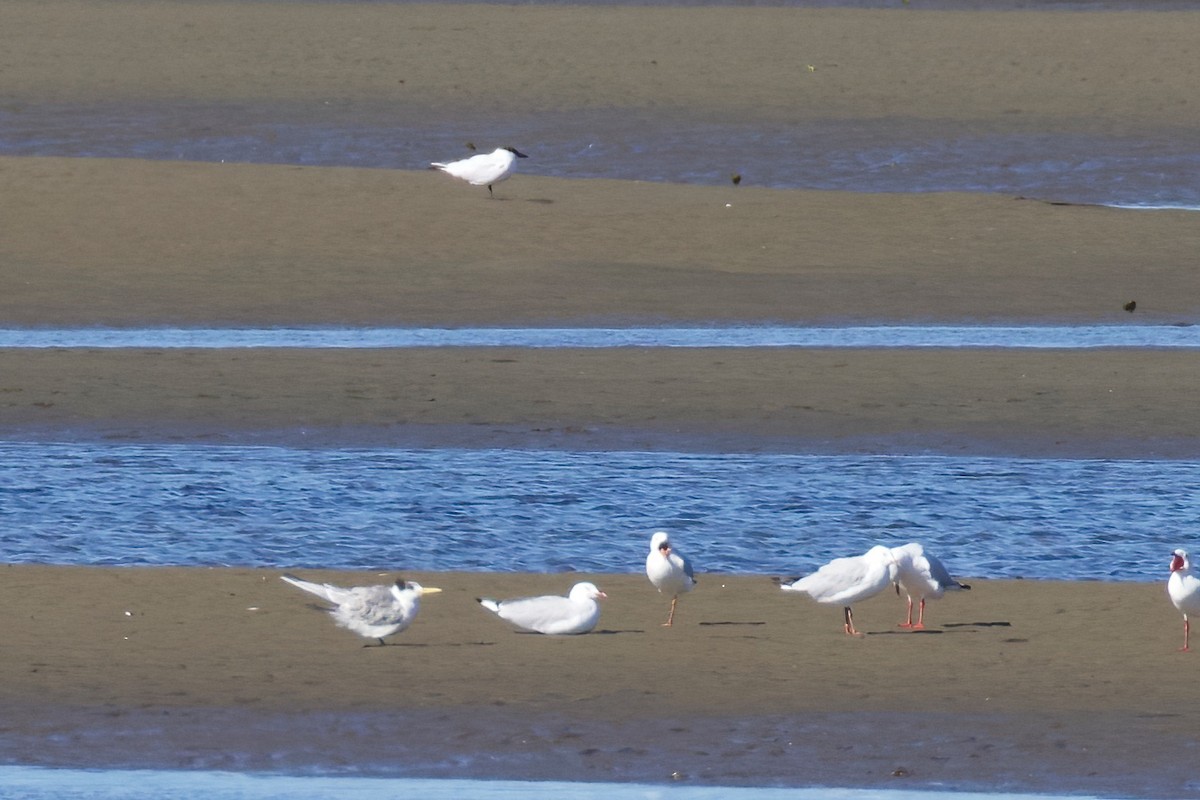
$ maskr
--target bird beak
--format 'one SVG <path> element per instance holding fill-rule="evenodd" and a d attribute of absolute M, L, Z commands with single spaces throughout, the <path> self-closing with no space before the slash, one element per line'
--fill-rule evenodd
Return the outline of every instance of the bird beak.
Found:
<path fill-rule="evenodd" d="M 597 597 L 601 599 L 607 599 L 608 595 L 604 592 L 600 590 L 597 594 Z"/>
<path fill-rule="evenodd" d="M 422 596 L 430 594 L 440 593 L 444 590 L 434 587 L 422 587 L 421 594 Z"/>

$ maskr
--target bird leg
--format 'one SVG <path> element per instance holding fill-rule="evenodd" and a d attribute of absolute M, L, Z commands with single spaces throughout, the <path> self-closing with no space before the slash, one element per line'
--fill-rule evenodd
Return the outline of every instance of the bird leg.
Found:
<path fill-rule="evenodd" d="M 1190 623 L 1186 614 L 1184 616 L 1184 631 L 1185 635 L 1184 640 L 1184 645 L 1180 649 L 1181 652 L 1189 652 L 1190 650 L 1189 646 L 1190 630 Z"/>
<path fill-rule="evenodd" d="M 846 634 L 858 637 L 864 636 L 855 629 L 853 624 L 851 607 L 847 606 L 844 609 L 844 629 Z"/>
<path fill-rule="evenodd" d="M 913 603 L 910 595 L 907 600 L 907 617 L 905 622 L 898 624 L 898 627 L 905 628 L 913 628 L 913 622 L 912 618 L 913 614 Z"/>
<path fill-rule="evenodd" d="M 676 608 L 677 600 L 677 596 L 672 597 L 671 605 L 668 620 L 661 626 L 666 627 L 671 627 L 673 624 L 673 619 Z"/>
<path fill-rule="evenodd" d="M 926 601 L 924 597 L 922 597 L 919 602 L 918 620 L 913 629 L 918 630 L 923 630 L 924 628 L 923 618 Z"/>

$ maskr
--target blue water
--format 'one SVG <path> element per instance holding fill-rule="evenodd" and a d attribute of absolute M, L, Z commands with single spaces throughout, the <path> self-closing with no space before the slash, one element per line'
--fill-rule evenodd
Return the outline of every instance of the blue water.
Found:
<path fill-rule="evenodd" d="M 1181 461 L 1084 460 L 919 456 L 821 456 L 440 449 L 324 449 L 176 444 L 0 444 L 0 548 L 9 562 L 97 565 L 221 565 L 364 569 L 639 572 L 651 532 L 667 528 L 702 571 L 765 574 L 803 573 L 834 557 L 865 551 L 870 545 L 921 540 L 964 577 L 1159 580 L 1172 549 L 1184 544 L 1194 526 L 1200 463 Z"/>
<path fill-rule="evenodd" d="M 64 770 L 0 766 L 0 800 L 168 800 L 203 797 L 207 800 L 317 800 L 413 797 L 422 800 L 665 800 L 881 800 L 1053 800 L 1053 795 L 824 788 L 769 788 L 660 786 L 637 784 L 413 779 L 333 777 L 309 777 L 193 771 L 121 771 Z M 1087 796 L 1071 795 L 1071 800 L 1095 800 Z"/>
<path fill-rule="evenodd" d="M 0 329 L 0 348 L 383 348 L 468 346 L 605 348 L 610 347 L 801 347 L 824 348 L 852 347 L 1077 348 L 1124 347 L 1200 348 L 1200 326 L 1189 324 L 1169 325 L 1029 326 L 892 326 L 802 327 L 760 326 L 660 328 L 338 328 L 18 328 Z"/>

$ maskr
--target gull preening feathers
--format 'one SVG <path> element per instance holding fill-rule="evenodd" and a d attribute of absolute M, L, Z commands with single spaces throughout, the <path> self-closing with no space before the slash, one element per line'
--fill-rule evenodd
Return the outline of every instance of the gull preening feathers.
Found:
<path fill-rule="evenodd" d="M 501 618 L 512 623 L 523 630 L 552 635 L 574 635 L 589 633 L 599 621 L 600 613 L 599 600 L 608 596 L 592 583 L 582 582 L 574 585 L 567 596 L 551 595 L 519 598 L 499 601 L 488 598 L 476 598 L 482 607 L 494 613 Z"/>
<path fill-rule="evenodd" d="M 1193 572 L 1188 553 L 1181 549 L 1175 549 L 1170 564 L 1170 574 L 1167 585 L 1168 595 L 1175 606 L 1184 616 L 1184 643 L 1180 650 L 1185 652 L 1189 651 L 1190 625 L 1188 613 L 1200 614 L 1200 579 Z"/>
<path fill-rule="evenodd" d="M 476 186 L 487 185 L 491 197 L 493 184 L 501 182 L 509 177 L 518 158 L 528 158 L 524 154 L 511 147 L 501 147 L 491 153 L 474 155 L 468 158 L 447 163 L 433 162 L 431 168 L 437 169 Z"/>
<path fill-rule="evenodd" d="M 384 645 L 383 637 L 403 631 L 411 625 L 419 609 L 421 596 L 441 592 L 440 588 L 424 587 L 415 582 L 398 580 L 392 585 L 377 585 L 346 588 L 333 585 L 308 582 L 291 575 L 282 575 L 282 580 L 333 604 L 333 608 L 327 610 L 337 625 L 367 638 L 377 639 L 380 645 Z"/>
<path fill-rule="evenodd" d="M 822 604 L 844 606 L 844 630 L 848 635 L 862 636 L 853 626 L 852 605 L 886 590 L 897 579 L 898 567 L 890 549 L 878 544 L 862 555 L 835 559 L 819 568 L 817 572 L 788 582 L 780 581 L 782 591 L 808 594 L 812 599 Z"/>
<path fill-rule="evenodd" d="M 662 626 L 671 627 L 679 595 L 690 591 L 696 583 L 692 566 L 689 560 L 673 548 L 666 532 L 658 531 L 653 534 L 646 562 L 646 572 L 649 579 L 659 592 L 672 597 L 668 619 Z"/>
<path fill-rule="evenodd" d="M 927 599 L 941 599 L 947 590 L 969 590 L 970 586 L 955 580 L 937 557 L 927 552 L 921 544 L 914 542 L 890 549 L 897 566 L 896 591 L 904 591 L 907 596 L 907 622 L 900 623 L 900 627 L 920 630 L 924 628 L 923 618 Z M 914 597 L 919 601 L 918 621 L 913 623 Z"/>

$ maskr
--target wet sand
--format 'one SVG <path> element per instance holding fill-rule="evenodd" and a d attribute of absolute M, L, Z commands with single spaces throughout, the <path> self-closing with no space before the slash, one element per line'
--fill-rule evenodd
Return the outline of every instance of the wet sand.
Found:
<path fill-rule="evenodd" d="M 976 787 L 1183 797 L 1196 790 L 1189 770 L 1196 723 L 1188 701 L 1195 655 L 1178 653 L 1183 628 L 1161 585 L 972 580 L 972 589 L 930 604 L 925 632 L 902 632 L 903 599 L 887 593 L 855 607 L 862 640 L 842 633 L 840 610 L 782 594 L 766 576 L 701 575 L 698 588 L 682 599 L 674 628 L 662 628 L 668 604 L 641 575 L 405 574 L 445 592 L 426 598 L 416 623 L 385 647 L 364 647 L 362 638 L 337 628 L 273 570 L 13 567 L 1 571 L 8 610 L 0 696 L 6 719 L 0 742 L 7 758 L 34 763 L 263 769 L 311 767 L 416 775 L 672 781 L 765 784 Z M 581 579 L 592 579 L 609 593 L 597 631 L 579 638 L 521 634 L 479 607 L 474 598 L 562 592 Z M 348 584 L 387 582 L 392 574 L 304 572 L 305 577 Z"/>
<path fill-rule="evenodd" d="M 720 7 L 664 8 L 618 6 L 251 2 L 108 2 L 19 0 L 8 3 L 0 44 L 10 57 L 3 84 L 8 98 L 35 103 L 182 102 L 302 105 L 328 117 L 384 106 L 406 113 L 461 118 L 472 113 L 479 131 L 489 117 L 519 109 L 529 112 L 631 109 L 748 119 L 893 118 L 977 121 L 984 130 L 1143 130 L 1148 126 L 1194 126 L 1200 113 L 1193 98 L 1200 67 L 1190 53 L 1197 23 L 1194 3 L 1177 3 L 1178 11 L 1130 12 L 1127 1 L 1104 13 L 1014 10 L 925 10 L 919 0 L 884 10 Z"/>
<path fill-rule="evenodd" d="M 446 326 L 694 322 L 869 323 L 888 322 L 1031 322 L 1172 324 L 1197 320 L 1195 257 L 1200 245 L 1194 212 L 1125 210 L 966 194 L 865 194 L 542 178 L 519 174 L 496 187 L 497 199 L 435 171 L 416 171 L 44 158 L 0 158 L 0 211 L 11 224 L 0 246 L 10 283 L 0 299 L 0 319 L 9 325 L 310 324 Z"/>
<path fill-rule="evenodd" d="M 517 177 L 499 187 L 501 201 L 429 172 L 96 160 L 0 158 L 0 207 L 16 223 L 2 245 L 10 290 L 0 295 L 0 319 L 11 325 L 487 325 L 719 323 L 1028 322 L 1182 324 L 1196 319 L 1198 230 L 1193 214 L 1063 206 L 991 195 L 864 195 Z M 609 448 L 990 453 L 1045 456 L 1195 457 L 1200 439 L 1194 416 L 1183 413 L 1200 387 L 1191 352 L 1149 349 L 1072 351 L 656 350 L 552 351 L 452 348 L 360 351 L 3 350 L 0 428 L 8 438 L 91 438 Z"/>
<path fill-rule="evenodd" d="M 968 786 L 1181 797 L 1198 793 L 1189 775 L 1197 729 L 1190 692 L 1195 656 L 1176 653 L 1181 624 L 1160 585 L 989 581 L 935 606 L 929 634 L 898 634 L 899 600 L 883 596 L 857 609 L 865 639 L 843 637 L 836 611 L 780 595 L 763 576 L 705 576 L 671 631 L 657 626 L 666 606 L 636 574 L 596 576 L 611 596 L 599 634 L 557 640 L 512 633 L 474 606 L 474 595 L 563 591 L 574 575 L 413 575 L 445 587 L 395 648 L 363 649 L 267 571 L 107 569 L 15 566 L 0 571 L 8 619 L 0 659 L 0 756 L 17 763 L 342 769 L 364 764 L 423 774 L 781 783 Z M 1123 211 L 996 196 L 846 194 L 517 177 L 497 187 L 497 199 L 431 172 L 0 157 L 0 323 L 7 325 L 444 325 L 689 322 L 1195 322 L 1200 238 L 1193 213 Z M 277 106 L 292 113 L 438 115 L 476 133 L 489 112 L 636 109 L 687 121 L 715 115 L 778 122 L 801 118 L 959 120 L 989 131 L 1130 133 L 1198 128 L 1196 13 L 935 12 L 784 9 L 653 9 L 393 4 L 8 2 L 0 90 L 8 114 L 30 104 Z M 547 352 L 459 349 L 419 351 L 0 351 L 0 434 L 14 438 L 553 446 L 1197 457 L 1195 356 L 1171 351 L 1016 352 L 720 351 Z"/>
<path fill-rule="evenodd" d="M 550 350 L 433 348 L 369 351 L 323 350 L 0 350 L 0 435 L 19 440 L 186 441 L 314 446 L 430 446 L 757 452 L 933 453 L 1043 457 L 1195 458 L 1200 451 L 1200 429 L 1191 413 L 1200 380 L 1191 351 L 727 350 Z"/>

